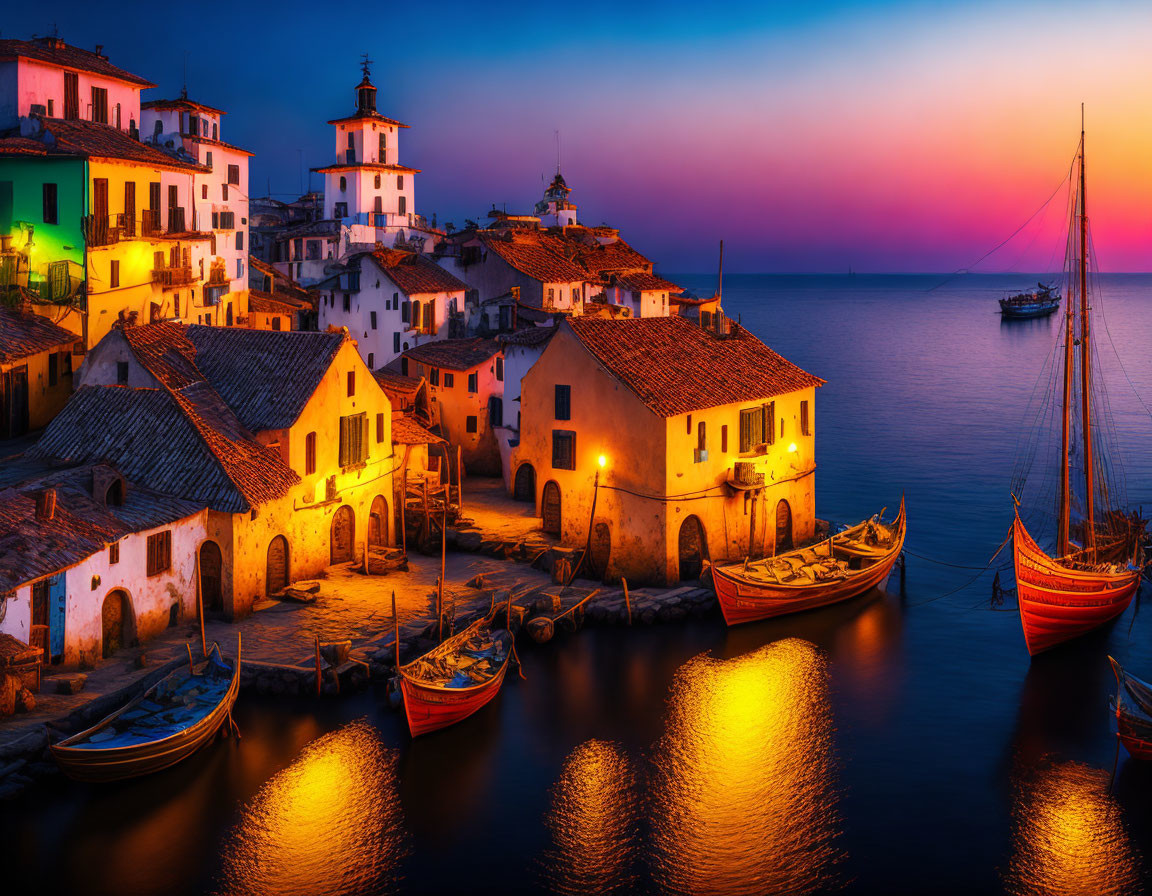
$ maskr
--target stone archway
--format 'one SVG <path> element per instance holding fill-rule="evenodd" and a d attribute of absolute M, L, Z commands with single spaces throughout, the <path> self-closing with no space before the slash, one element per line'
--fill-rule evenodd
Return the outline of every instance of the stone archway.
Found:
<path fill-rule="evenodd" d="M 533 502 L 535 498 L 535 471 L 531 463 L 523 463 L 518 468 L 515 475 L 513 491 L 513 496 L 516 501 Z"/>
<path fill-rule="evenodd" d="M 554 481 L 550 481 L 545 484 L 541 500 L 541 514 L 543 521 L 542 527 L 544 532 L 557 536 L 561 535 L 562 528 L 561 507 L 561 494 L 558 484 Z"/>
<path fill-rule="evenodd" d="M 331 564 L 349 562 L 354 559 L 355 529 L 355 518 L 352 509 L 347 505 L 341 505 L 337 510 L 333 518 L 331 530 Z"/>
<path fill-rule="evenodd" d="M 388 534 L 389 522 L 387 501 L 382 495 L 378 495 L 372 502 L 369 519 L 368 541 L 370 547 L 385 547 L 388 543 Z"/>
<path fill-rule="evenodd" d="M 792 516 L 790 506 L 786 500 L 779 500 L 776 509 L 776 521 L 775 552 L 779 553 L 788 551 L 793 549 L 793 535 Z"/>
<path fill-rule="evenodd" d="M 103 601 L 101 613 L 102 647 L 102 657 L 107 658 L 131 643 L 132 611 L 128 593 L 121 589 L 116 589 L 108 593 Z"/>
<path fill-rule="evenodd" d="M 698 517 L 690 514 L 682 523 L 679 532 L 678 544 L 679 566 L 679 579 L 684 580 L 694 580 L 699 578 L 703 570 L 703 562 L 707 555 L 707 545 L 703 527 Z"/>
<path fill-rule="evenodd" d="M 205 612 L 223 612 L 222 571 L 222 556 L 220 548 L 214 541 L 208 540 L 202 544 L 199 553 L 199 564 L 201 597 Z"/>
<path fill-rule="evenodd" d="M 266 595 L 276 594 L 286 588 L 289 583 L 289 552 L 288 543 L 285 537 L 277 534 L 271 541 L 268 548 L 266 566 Z"/>

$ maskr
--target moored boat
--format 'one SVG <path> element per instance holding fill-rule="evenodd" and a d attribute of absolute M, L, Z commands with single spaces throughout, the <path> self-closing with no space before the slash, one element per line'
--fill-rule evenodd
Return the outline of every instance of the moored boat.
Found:
<path fill-rule="evenodd" d="M 1127 673 L 1114 658 L 1109 657 L 1118 685 L 1117 695 L 1111 704 L 1117 719 L 1117 733 L 1120 740 L 1133 758 L 1144 760 L 1152 760 L 1152 686 L 1140 679 Z"/>
<path fill-rule="evenodd" d="M 1036 289 L 1000 299 L 999 303 L 1003 318 L 1024 319 L 1042 317 L 1053 313 L 1060 307 L 1061 297 L 1059 292 L 1055 286 L 1038 283 Z"/>
<path fill-rule="evenodd" d="M 1141 547 L 1143 522 L 1109 506 L 1119 491 L 1105 477 L 1114 474 L 1115 465 L 1107 463 L 1094 416 L 1093 401 L 1102 384 L 1092 380 L 1093 351 L 1088 269 L 1091 252 L 1086 209 L 1085 134 L 1082 128 L 1077 160 L 1079 178 L 1072 213 L 1066 260 L 1068 296 L 1063 333 L 1062 395 L 1059 400 L 1061 432 L 1056 543 L 1055 556 L 1042 549 L 1021 520 L 1020 501 L 1014 499 L 1013 549 L 1019 612 L 1028 651 L 1032 656 L 1097 628 L 1123 613 L 1138 590 L 1141 574 Z M 1077 435 L 1082 494 L 1073 494 L 1073 435 Z M 1074 503 L 1078 512 L 1075 525 L 1072 520 Z"/>
<path fill-rule="evenodd" d="M 902 497 L 898 514 L 893 521 L 886 523 L 878 515 L 816 544 L 764 559 L 714 566 L 712 570 L 714 587 L 727 625 L 731 626 L 821 607 L 857 596 L 885 583 L 903 548 L 906 530 L 905 504 Z"/>
<path fill-rule="evenodd" d="M 506 630 L 492 628 L 492 616 L 479 620 L 414 661 L 398 668 L 404 707 L 411 734 L 415 736 L 435 731 L 464 720 L 488 704 L 498 694 L 506 673 L 512 647 L 512 634 Z"/>
<path fill-rule="evenodd" d="M 145 775 L 168 768 L 187 758 L 208 743 L 230 717 L 239 690 L 240 651 L 238 643 L 237 656 L 230 667 L 215 644 L 206 660 L 190 668 L 176 670 L 118 710 L 88 729 L 50 746 L 53 757 L 67 776 L 80 781 L 107 782 Z"/>

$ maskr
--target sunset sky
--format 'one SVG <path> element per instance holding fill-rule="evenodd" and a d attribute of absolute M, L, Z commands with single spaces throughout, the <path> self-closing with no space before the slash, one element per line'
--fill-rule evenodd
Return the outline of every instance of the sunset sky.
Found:
<path fill-rule="evenodd" d="M 223 137 L 253 151 L 251 192 L 291 199 L 309 180 L 304 168 L 330 163 L 334 138 L 326 120 L 352 112 L 360 53 L 370 53 L 381 111 L 412 126 L 401 138 L 401 161 L 423 170 L 416 180 L 416 209 L 443 222 L 479 219 L 493 203 L 528 211 L 556 166 L 555 131 L 561 132 L 563 170 L 585 223 L 611 223 L 667 272 L 711 270 L 719 238 L 726 244 L 726 268 L 735 271 L 949 271 L 968 266 L 1020 226 L 1059 185 L 1076 149 L 1081 101 L 1087 104 L 1089 205 L 1102 270 L 1152 271 L 1152 4 L 953 4 L 946 12 L 936 3 L 721 4 L 547 3 L 336 4 L 283 2 L 263 5 L 135 4 L 28 4 L 5 12 L 3 37 L 26 37 L 58 27 L 61 38 L 85 47 L 101 43 L 112 61 L 161 85 L 145 99 L 179 92 L 186 49 L 190 97 L 228 110 Z M 1066 198 L 1062 192 L 1043 216 L 977 270 L 1048 270 L 1058 259 Z"/>

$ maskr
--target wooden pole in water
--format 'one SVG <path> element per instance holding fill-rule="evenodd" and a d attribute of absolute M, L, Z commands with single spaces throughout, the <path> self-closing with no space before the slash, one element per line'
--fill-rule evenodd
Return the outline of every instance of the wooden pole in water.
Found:
<path fill-rule="evenodd" d="M 198 615 L 202 644 L 202 654 L 206 659 L 207 655 L 203 602 L 201 574 L 199 562 L 199 551 L 197 551 L 195 558 L 195 573 Z"/>
<path fill-rule="evenodd" d="M 403 479 L 400 504 L 401 544 L 401 548 L 405 558 L 407 557 L 406 548 L 406 518 L 407 496 L 407 468 L 405 467 L 403 471 Z"/>
<path fill-rule="evenodd" d="M 442 640 L 444 583 L 446 572 L 446 535 L 447 507 L 445 503 L 443 518 L 442 535 L 442 544 L 441 559 L 437 606 L 439 639 Z"/>
<path fill-rule="evenodd" d="M 395 645 L 395 661 L 397 672 L 400 667 L 400 644 L 397 608 L 395 592 L 393 588 L 392 595 L 392 608 L 394 619 Z"/>
<path fill-rule="evenodd" d="M 422 549 L 426 549 L 427 543 L 431 536 L 430 519 L 430 514 L 428 500 L 428 486 L 427 477 L 422 477 L 422 502 L 424 518 L 424 523 Z"/>
<path fill-rule="evenodd" d="M 462 511 L 463 504 L 462 497 L 462 446 L 458 443 L 456 454 L 457 488 L 457 502 Z"/>
<path fill-rule="evenodd" d="M 628 625 L 632 625 L 632 614 L 630 602 L 630 598 L 626 579 L 622 577 L 621 581 L 626 605 Z"/>
<path fill-rule="evenodd" d="M 317 634 L 315 637 L 315 669 L 316 691 L 317 695 L 322 694 L 322 684 L 321 659 L 319 638 Z"/>
<path fill-rule="evenodd" d="M 186 646 L 189 664 L 190 673 L 194 671 L 194 664 L 191 650 L 190 646 L 186 641 Z"/>

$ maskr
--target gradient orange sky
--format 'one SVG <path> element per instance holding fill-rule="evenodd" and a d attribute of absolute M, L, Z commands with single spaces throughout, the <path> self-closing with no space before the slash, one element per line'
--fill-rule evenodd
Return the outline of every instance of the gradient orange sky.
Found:
<path fill-rule="evenodd" d="M 61 37 L 86 47 L 101 42 L 113 61 L 160 84 L 152 98 L 179 92 L 186 48 L 190 95 L 227 110 L 226 138 L 252 150 L 252 191 L 290 199 L 309 183 L 302 170 L 329 162 L 333 143 L 326 120 L 351 111 L 360 52 L 372 55 L 381 111 L 413 126 L 402 135 L 401 160 L 424 170 L 416 182 L 416 210 L 459 225 L 482 217 L 492 203 L 529 210 L 555 166 L 555 131 L 562 133 L 563 168 L 584 222 L 614 224 L 666 271 L 711 270 L 722 237 L 730 271 L 949 271 L 968 266 L 1018 227 L 1051 194 L 1067 170 L 1078 141 L 1080 102 L 1087 105 L 1089 204 L 1102 270 L 1152 271 L 1152 4 L 845 2 L 624 3 L 584 0 L 579 5 L 443 2 L 432 11 L 419 5 L 356 8 L 319 16 L 317 6 L 295 0 L 234 9 L 227 29 L 194 7 L 177 5 L 165 13 L 165 41 L 153 40 L 151 0 L 134 0 L 149 15 L 109 17 L 94 5 L 65 0 L 46 11 L 24 7 L 6 13 L 5 36 L 27 36 L 59 24 Z M 1064 200 L 1061 195 L 1046 215 L 978 270 L 1047 270 L 1060 251 Z"/>

